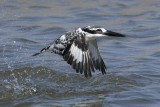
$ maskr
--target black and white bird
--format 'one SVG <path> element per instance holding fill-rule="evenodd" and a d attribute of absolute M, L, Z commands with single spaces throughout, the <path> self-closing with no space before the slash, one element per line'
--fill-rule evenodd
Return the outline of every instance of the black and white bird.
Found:
<path fill-rule="evenodd" d="M 54 43 L 47 47 L 42 49 L 40 52 L 33 55 L 34 56 L 38 55 L 47 51 L 50 51 L 63 56 L 64 60 L 74 68 L 72 69 L 75 69 L 77 73 L 82 73 L 86 76 L 84 77 L 90 77 L 92 76 L 92 72 L 95 72 L 95 70 L 98 70 L 102 72 L 102 74 L 105 74 L 107 68 L 102 58 L 98 49 L 96 38 L 104 37 L 106 36 L 125 37 L 125 35 L 115 32 L 99 27 L 95 27 L 87 26 L 88 27 L 79 28 L 74 30 L 70 32 L 67 32 L 63 35 L 58 38 Z"/>

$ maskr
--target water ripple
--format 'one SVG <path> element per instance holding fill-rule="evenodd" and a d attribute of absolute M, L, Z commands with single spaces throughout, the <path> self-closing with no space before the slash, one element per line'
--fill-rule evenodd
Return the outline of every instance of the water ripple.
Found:
<path fill-rule="evenodd" d="M 1 14 L 0 19 L 0 96 L 0 105 L 5 107 L 6 106 L 71 106 L 75 107 L 82 106 L 99 106 L 110 107 L 139 106 L 144 107 L 159 106 L 160 72 L 159 74 L 160 56 L 159 42 L 160 38 L 160 27 L 159 20 L 160 16 L 159 9 L 160 11 L 159 1 L 143 0 L 132 0 L 108 1 L 104 0 L 96 1 L 91 0 L 85 1 L 86 0 L 76 1 L 70 0 L 66 1 L 48 0 L 33 1 L 19 0 L 4 0 L 0 2 L 0 10 Z M 127 35 L 125 38 L 121 38 L 107 37 L 102 40 L 98 40 L 99 47 L 102 57 L 108 68 L 106 76 L 97 71 L 94 73 L 92 78 L 86 78 L 82 75 L 77 73 L 65 62 L 61 56 L 51 53 L 45 53 L 36 57 L 32 57 L 33 54 L 37 52 L 63 34 L 67 31 L 80 27 L 90 25 L 96 25 L 104 27 L 107 29 L 123 33 Z"/>

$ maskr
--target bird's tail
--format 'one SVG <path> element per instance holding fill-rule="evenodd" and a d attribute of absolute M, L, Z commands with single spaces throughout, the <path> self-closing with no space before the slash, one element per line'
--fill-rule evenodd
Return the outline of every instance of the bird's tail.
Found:
<path fill-rule="evenodd" d="M 48 50 L 50 46 L 48 47 L 43 48 L 40 52 L 34 54 L 31 56 L 36 56 L 47 51 Z"/>

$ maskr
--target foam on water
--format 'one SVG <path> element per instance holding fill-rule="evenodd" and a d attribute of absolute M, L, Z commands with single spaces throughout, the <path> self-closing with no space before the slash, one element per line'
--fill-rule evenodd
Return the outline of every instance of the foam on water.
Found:
<path fill-rule="evenodd" d="M 159 41 L 160 27 L 159 21 L 160 15 L 160 5 L 159 1 L 143 0 L 137 0 L 105 1 L 107 0 L 93 1 L 79 1 L 67 0 L 69 1 L 49 0 L 32 1 L 20 0 L 2 0 L 0 3 L 0 80 L 0 106 L 6 107 L 9 106 L 66 106 L 81 107 L 86 106 L 93 107 L 91 106 L 102 107 L 100 106 L 121 107 L 128 106 L 132 107 L 139 106 L 144 107 L 159 106 L 160 74 L 159 70 L 160 68 L 160 51 L 159 47 L 160 43 Z M 65 62 L 61 56 L 51 53 L 45 53 L 33 58 L 32 55 L 55 40 L 57 38 L 62 35 L 67 31 L 80 27 L 89 26 L 95 25 L 101 26 L 107 29 L 119 32 L 128 35 L 124 38 L 118 38 L 108 37 L 104 40 L 98 40 L 99 44 L 100 52 L 105 62 L 108 67 L 107 74 L 103 75 L 99 72 L 93 73 L 93 78 L 86 78 L 82 75 L 77 73 Z"/>

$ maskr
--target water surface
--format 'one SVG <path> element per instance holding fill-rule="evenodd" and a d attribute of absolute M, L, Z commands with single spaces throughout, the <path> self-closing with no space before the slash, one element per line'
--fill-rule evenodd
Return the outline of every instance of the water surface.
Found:
<path fill-rule="evenodd" d="M 74 0 L 65 1 L 61 0 L 1 0 L 0 2 L 0 82 L 0 106 L 5 107 L 11 106 L 22 107 L 22 106 L 29 107 L 44 107 L 48 106 L 77 107 L 127 107 L 158 107 L 160 104 L 160 71 L 159 73 L 160 65 L 160 26 L 159 22 L 160 16 L 160 0 L 106 0 L 80 0 L 82 1 Z M 108 68 L 106 75 L 103 75 L 99 72 L 93 73 L 93 78 L 85 78 L 84 75 L 78 74 L 65 62 L 61 56 L 51 53 L 47 53 L 34 57 L 30 56 L 49 44 L 61 35 L 68 31 L 72 30 L 79 27 L 89 26 L 95 25 L 101 26 L 107 29 L 123 33 L 128 36 L 125 38 L 119 38 L 109 37 L 104 40 L 99 40 L 99 48 L 102 56 Z"/>

